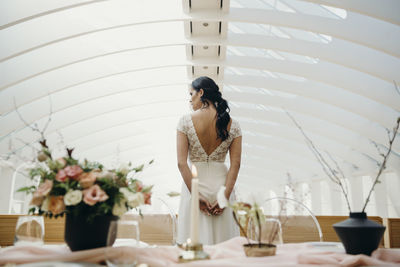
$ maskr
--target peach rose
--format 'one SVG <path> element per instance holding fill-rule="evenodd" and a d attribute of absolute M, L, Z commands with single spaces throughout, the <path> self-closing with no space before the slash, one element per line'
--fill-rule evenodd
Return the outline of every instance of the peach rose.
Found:
<path fill-rule="evenodd" d="M 149 192 L 147 193 L 143 193 L 144 199 L 144 204 L 152 205 L 151 204 L 151 194 L 153 193 Z"/>
<path fill-rule="evenodd" d="M 59 181 L 60 182 L 64 182 L 67 178 L 66 172 L 62 169 L 58 171 L 56 175 L 55 180 Z"/>
<path fill-rule="evenodd" d="M 94 184 L 96 185 L 92 185 L 90 188 L 83 190 L 83 201 L 87 204 L 91 206 L 95 205 L 98 202 L 102 202 L 107 200 L 108 199 L 108 195 L 98 186 L 100 185 Z"/>
<path fill-rule="evenodd" d="M 143 187 L 143 183 L 141 181 L 137 181 L 136 180 L 135 185 L 137 192 L 138 192 L 142 191 Z"/>
<path fill-rule="evenodd" d="M 30 205 L 39 206 L 42 204 L 45 197 L 40 195 L 36 192 L 33 195 L 33 196 L 30 202 Z"/>
<path fill-rule="evenodd" d="M 86 189 L 87 188 L 91 187 L 95 182 L 97 178 L 98 173 L 93 171 L 89 172 L 84 172 L 80 175 L 78 179 L 81 186 Z"/>
<path fill-rule="evenodd" d="M 65 209 L 65 206 L 63 196 L 51 196 L 50 199 L 48 209 L 54 215 L 62 213 Z"/>
<path fill-rule="evenodd" d="M 76 180 L 83 171 L 78 165 L 71 165 L 73 166 L 68 166 L 64 168 L 64 170 L 67 176 L 75 180 Z"/>
<path fill-rule="evenodd" d="M 36 193 L 36 196 L 41 196 L 43 197 L 47 195 L 51 190 L 53 186 L 53 181 L 51 180 L 46 179 L 43 183 L 40 184 L 37 190 L 34 194 L 35 195 Z"/>

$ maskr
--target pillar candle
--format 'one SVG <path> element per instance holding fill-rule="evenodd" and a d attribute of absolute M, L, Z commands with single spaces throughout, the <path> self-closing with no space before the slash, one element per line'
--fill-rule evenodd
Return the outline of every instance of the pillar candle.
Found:
<path fill-rule="evenodd" d="M 193 164 L 192 169 L 192 177 L 193 175 L 191 186 L 191 223 L 190 234 L 191 244 L 195 244 L 199 243 L 199 233 L 198 229 L 199 215 L 199 196 L 198 185 L 197 172 L 195 167 Z"/>

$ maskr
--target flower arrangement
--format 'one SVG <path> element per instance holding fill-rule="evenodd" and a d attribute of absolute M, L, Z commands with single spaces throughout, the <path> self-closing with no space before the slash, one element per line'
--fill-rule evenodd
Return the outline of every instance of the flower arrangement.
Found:
<path fill-rule="evenodd" d="M 224 193 L 226 187 L 222 186 L 219 191 L 217 195 L 217 200 L 220 208 L 230 207 L 232 210 L 233 217 L 240 230 L 241 234 L 246 238 L 249 245 L 251 244 L 248 234 L 247 230 L 250 221 L 254 222 L 256 227 L 258 228 L 258 247 L 262 245 L 261 239 L 262 233 L 262 225 L 265 225 L 266 219 L 263 211 L 261 207 L 257 203 L 257 201 L 252 201 L 255 203 L 251 204 L 243 202 L 235 202 L 231 204 L 226 198 Z M 267 242 L 272 243 L 273 240 L 270 240 Z"/>
<path fill-rule="evenodd" d="M 41 147 L 37 157 L 37 165 L 33 168 L 29 169 L 29 175 L 32 180 L 39 179 L 39 185 L 26 187 L 19 189 L 19 192 L 34 193 L 30 204 L 33 206 L 28 213 L 37 213 L 50 217 L 55 217 L 62 216 L 66 213 L 74 215 L 85 214 L 88 221 L 92 221 L 96 216 L 106 215 L 122 216 L 128 209 L 137 208 L 143 204 L 151 204 L 152 186 L 144 186 L 140 180 L 134 178 L 134 174 L 143 171 L 144 164 L 137 167 L 132 167 L 130 163 L 122 165 L 118 168 L 108 170 L 104 168 L 102 164 L 85 160 L 81 163 L 72 156 L 73 149 L 66 149 L 67 153 L 66 157 L 62 157 L 54 160 L 45 139 L 40 141 Z M 147 164 L 153 164 L 152 160 Z"/>

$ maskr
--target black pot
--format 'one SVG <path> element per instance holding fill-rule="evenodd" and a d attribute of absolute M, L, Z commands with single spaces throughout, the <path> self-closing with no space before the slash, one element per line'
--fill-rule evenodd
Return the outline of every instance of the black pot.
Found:
<path fill-rule="evenodd" d="M 71 251 L 83 250 L 96 248 L 103 247 L 107 246 L 107 240 L 110 223 L 112 221 L 118 220 L 118 217 L 110 215 L 106 216 L 96 216 L 92 222 L 87 222 L 87 216 L 74 216 L 71 214 L 67 214 L 65 224 L 65 233 L 64 238 Z M 112 245 L 113 241 L 109 243 Z"/>
<path fill-rule="evenodd" d="M 386 227 L 368 219 L 365 212 L 350 212 L 349 218 L 347 220 L 334 224 L 333 227 L 340 239 L 344 246 L 346 253 L 355 255 L 356 254 L 360 254 L 371 255 L 372 252 L 377 249 L 384 233 Z"/>

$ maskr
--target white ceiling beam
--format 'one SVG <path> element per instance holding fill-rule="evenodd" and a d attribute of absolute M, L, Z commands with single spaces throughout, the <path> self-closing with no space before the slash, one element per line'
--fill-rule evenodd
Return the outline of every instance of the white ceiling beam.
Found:
<path fill-rule="evenodd" d="M 290 93 L 312 99 L 335 106 L 341 109 L 357 114 L 383 126 L 388 128 L 392 128 L 394 119 L 398 117 L 400 113 L 387 106 L 360 95 L 348 91 L 341 88 L 318 82 L 309 80 L 299 81 L 293 81 L 280 78 L 276 78 L 251 75 L 241 75 L 225 74 L 224 83 L 227 85 L 242 87 L 243 92 L 245 93 L 247 87 L 261 88 L 274 91 Z M 357 106 L 353 104 L 357 102 Z M 394 85 L 393 86 L 393 90 L 395 90 Z"/>
<path fill-rule="evenodd" d="M 400 10 L 400 2 L 397 0 L 378 0 L 380 1 L 372 0 L 348 0 L 344 1 L 332 0 L 302 0 L 305 1 L 310 2 L 322 5 L 332 6 L 333 7 L 345 9 L 347 11 L 358 13 L 391 23 L 395 24 L 400 25 L 400 18 L 399 14 Z"/>
<path fill-rule="evenodd" d="M 350 131 L 347 129 L 327 122 L 319 119 L 301 114 L 293 113 L 292 114 L 305 131 L 315 132 L 322 136 L 326 136 L 332 139 L 335 139 L 342 143 L 353 143 L 353 146 L 357 148 L 365 145 L 369 143 L 372 147 L 373 145 L 371 140 L 384 147 L 388 145 L 387 133 L 384 133 L 376 139 L 365 140 L 363 136 Z M 261 110 L 242 108 L 236 108 L 231 111 L 233 116 L 246 118 L 251 120 L 280 123 L 291 126 L 295 126 L 290 119 L 283 111 L 273 110 Z M 400 166 L 400 156 L 397 154 L 400 149 L 400 142 L 397 138 L 396 141 L 393 145 L 393 150 L 398 152 L 392 153 L 392 158 L 396 164 Z M 348 139 L 344 142 L 339 141 L 342 139 Z M 362 151 L 362 148 L 357 150 Z"/>
<path fill-rule="evenodd" d="M 222 65 L 226 67 L 249 68 L 249 69 L 264 70 L 283 73 L 303 77 L 312 80 L 328 84 L 333 86 L 342 88 L 351 92 L 361 95 L 388 106 L 400 112 L 399 94 L 395 89 L 393 84 L 366 74 L 334 64 L 322 61 L 316 64 L 309 64 L 285 60 L 270 59 L 246 56 L 234 56 L 232 55 L 222 62 L 216 59 L 213 63 L 209 61 L 209 65 Z M 205 63 L 200 60 L 192 60 L 194 65 L 201 65 Z"/>
<path fill-rule="evenodd" d="M 300 96 L 292 97 L 294 98 L 258 94 L 252 93 L 246 93 L 232 92 L 224 92 L 225 97 L 232 102 L 264 105 L 266 107 L 273 107 L 285 109 L 290 112 L 294 112 L 319 119 L 339 126 L 350 130 L 372 140 L 383 140 L 387 137 L 386 133 L 386 129 L 391 129 L 396 123 L 398 117 L 394 116 L 391 124 L 385 128 L 378 124 L 368 120 L 361 116 L 346 111 L 328 104 L 315 101 Z"/>
<path fill-rule="evenodd" d="M 209 12 L 192 12 L 190 16 L 192 20 L 197 20 L 202 19 L 235 22 L 253 23 L 287 27 L 319 33 L 356 43 L 378 50 L 400 58 L 400 50 L 396 44 L 400 42 L 400 31 L 399 26 L 355 13 L 348 12 L 346 19 L 336 19 L 328 18 L 312 15 L 285 12 L 276 10 L 257 9 L 245 8 L 231 8 L 229 14 L 224 14 L 220 12 L 211 13 Z"/>

